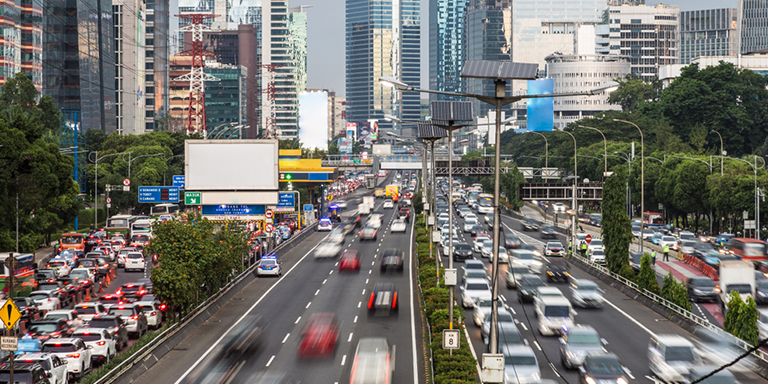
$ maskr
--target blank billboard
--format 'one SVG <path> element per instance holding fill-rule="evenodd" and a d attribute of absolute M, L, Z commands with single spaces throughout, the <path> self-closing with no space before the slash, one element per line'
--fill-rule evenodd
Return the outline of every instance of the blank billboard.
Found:
<path fill-rule="evenodd" d="M 186 191 L 277 191 L 279 186 L 278 153 L 278 140 L 185 140 L 185 159 Z"/>
<path fill-rule="evenodd" d="M 298 94 L 299 106 L 299 138 L 303 147 L 311 149 L 317 148 L 324 150 L 328 150 L 328 94 L 324 91 L 315 91 L 311 92 L 302 92 Z"/>
<path fill-rule="evenodd" d="M 554 126 L 554 109 L 553 98 L 532 98 L 527 100 L 527 128 L 531 131 L 552 131 Z M 533 95 L 539 95 L 552 94 L 554 87 L 554 79 L 528 80 L 528 94 Z"/>

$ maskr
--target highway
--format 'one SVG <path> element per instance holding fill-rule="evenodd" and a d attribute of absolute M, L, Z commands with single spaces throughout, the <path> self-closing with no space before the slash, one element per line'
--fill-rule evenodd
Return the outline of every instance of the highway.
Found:
<path fill-rule="evenodd" d="M 684 336 L 693 341 L 697 340 L 693 335 L 627 296 L 598 280 L 577 267 L 571 265 L 570 274 L 576 278 L 585 278 L 596 282 L 605 292 L 605 306 L 601 309 L 588 309 L 576 308 L 575 323 L 590 325 L 596 329 L 602 338 L 609 343 L 604 347 L 609 351 L 617 354 L 623 363 L 631 372 L 635 383 L 651 382 L 647 353 L 650 335 L 675 334 Z M 511 311 L 519 330 L 536 354 L 543 377 L 565 383 L 578 383 L 578 371 L 566 370 L 560 360 L 560 345 L 559 338 L 554 336 L 542 336 L 537 330 L 537 323 L 532 304 L 522 304 L 518 302 L 516 290 L 508 289 L 503 281 L 507 267 L 504 263 L 500 267 L 499 290 L 505 307 Z M 532 244 L 541 249 L 548 240 L 541 240 L 539 232 L 524 232 L 520 221 L 508 216 L 502 215 L 503 231 L 516 233 L 524 243 Z M 475 352 L 479 359 L 485 349 L 480 330 L 472 320 L 472 310 L 464 310 L 468 330 Z M 764 383 L 768 382 L 743 366 L 736 366 L 732 371 L 742 383 Z M 453 220 L 457 220 L 460 237 L 470 244 L 472 239 L 469 234 L 462 233 L 463 220 L 456 214 Z M 571 297 L 567 283 L 551 283 L 564 293 L 567 297 Z M 475 253 L 476 259 L 482 259 L 490 267 L 489 260 Z M 560 241 L 567 247 L 567 242 L 564 236 L 558 235 Z M 447 258 L 443 256 L 443 261 L 447 264 Z M 457 263 L 457 268 L 461 269 L 461 263 Z"/>
<path fill-rule="evenodd" d="M 140 382 L 167 383 L 198 382 L 198 378 L 214 370 L 222 370 L 214 361 L 219 341 L 244 314 L 260 314 L 267 324 L 258 354 L 224 369 L 228 370 L 226 382 L 237 383 L 256 382 L 264 374 L 282 377 L 292 383 L 348 383 L 357 341 L 362 337 L 385 336 L 390 345 L 396 345 L 395 366 L 392 383 L 410 383 L 423 382 L 423 368 L 416 364 L 425 360 L 420 356 L 421 324 L 417 300 L 414 296 L 412 258 L 409 245 L 412 241 L 412 225 L 405 233 L 391 234 L 388 229 L 394 215 L 394 209 L 381 209 L 382 200 L 377 200 L 375 210 L 384 214 L 383 224 L 375 242 L 360 242 L 357 230 L 346 237 L 343 249 L 357 249 L 361 255 L 361 269 L 359 273 L 338 273 L 337 259 L 317 260 L 313 257 L 314 248 L 326 237 L 327 232 L 319 232 L 311 235 L 290 252 L 278 255 L 285 270 L 281 278 L 265 277 L 255 279 L 206 322 L 191 332 L 183 341 L 136 381 Z M 341 324 L 337 350 L 332 358 L 308 361 L 297 359 L 297 347 L 300 333 L 312 313 L 333 312 Z M 375 283 L 381 281 L 393 282 L 398 289 L 400 310 L 398 316 L 368 318 L 367 299 Z M 403 274 L 379 274 L 379 265 L 382 251 L 387 248 L 398 248 L 405 251 L 405 270 Z M 351 203 L 347 211 L 354 211 L 356 207 Z"/>

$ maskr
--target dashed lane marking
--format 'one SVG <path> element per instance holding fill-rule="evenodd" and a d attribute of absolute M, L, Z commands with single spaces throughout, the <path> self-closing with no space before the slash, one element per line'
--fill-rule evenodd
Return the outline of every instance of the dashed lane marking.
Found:
<path fill-rule="evenodd" d="M 296 324 L 301 320 L 301 316 L 300 316 L 296 319 L 295 324 Z"/>
<path fill-rule="evenodd" d="M 266 365 L 266 367 L 269 367 L 275 358 L 275 355 L 273 355 L 269 360 Z"/>
<path fill-rule="evenodd" d="M 284 338 L 281 343 L 285 344 L 284 343 L 286 342 L 290 335 L 290 333 L 288 333 Z"/>

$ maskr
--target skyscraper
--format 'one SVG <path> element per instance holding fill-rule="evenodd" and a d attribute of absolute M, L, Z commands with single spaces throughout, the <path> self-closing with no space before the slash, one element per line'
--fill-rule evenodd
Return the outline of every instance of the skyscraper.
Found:
<path fill-rule="evenodd" d="M 144 0 L 112 0 L 114 27 L 115 72 L 116 130 L 119 134 L 141 134 L 145 132 L 145 51 L 144 43 L 146 10 Z"/>
<path fill-rule="evenodd" d="M 407 93 L 396 91 L 379 83 L 378 78 L 384 76 L 391 76 L 415 87 L 420 87 L 420 12 L 418 0 L 346 0 L 346 87 L 348 107 L 348 122 L 364 122 L 370 119 L 379 119 L 379 128 L 390 129 L 393 124 L 383 120 L 384 114 L 394 115 L 404 120 L 414 121 L 420 119 L 420 102 L 418 93 Z"/>
<path fill-rule="evenodd" d="M 146 53 L 145 74 L 145 89 L 146 95 L 145 126 L 147 132 L 154 131 L 158 119 L 165 117 L 169 112 L 169 39 L 171 35 L 170 24 L 169 0 L 146 0 L 147 15 L 146 20 L 145 49 Z"/>
<path fill-rule="evenodd" d="M 42 0 L 23 0 L 20 5 L 19 1 L 0 4 L 0 12 L 3 16 L 3 38 L 0 42 L 0 87 L 4 84 L 7 79 L 13 77 L 19 72 L 23 71 L 35 86 L 39 93 L 42 89 L 42 33 L 43 29 L 42 16 L 43 12 L 42 5 Z"/>
<path fill-rule="evenodd" d="M 734 56 L 738 53 L 737 12 L 736 8 L 721 8 L 719 9 L 709 9 L 680 12 L 680 39 L 681 45 L 680 64 L 690 64 L 692 59 L 702 56 Z"/>
<path fill-rule="evenodd" d="M 264 65 L 275 65 L 274 72 L 269 72 L 266 68 L 262 68 L 262 89 L 268 89 L 265 78 L 270 78 L 274 86 L 274 100 L 269 100 L 266 96 L 262 98 L 263 123 L 261 128 L 274 128 L 278 138 L 285 139 L 298 138 L 298 93 L 306 90 L 306 70 L 307 50 L 306 46 L 307 26 L 307 20 L 304 10 L 308 6 L 288 7 L 288 1 L 280 0 L 274 0 L 262 6 L 263 23 L 262 42 L 263 49 L 262 60 Z"/>
<path fill-rule="evenodd" d="M 739 19 L 740 41 L 739 45 L 741 54 L 762 50 L 768 48 L 768 12 L 766 12 L 766 0 L 738 0 L 737 5 L 737 10 Z"/>
<path fill-rule="evenodd" d="M 430 28 L 429 37 L 430 41 L 429 60 L 429 89 L 433 90 L 453 92 L 459 92 L 463 91 L 461 73 L 466 57 L 466 13 L 469 0 L 430 0 L 429 6 L 430 14 Z M 430 100 L 446 100 L 459 99 L 443 95 L 430 94 Z"/>

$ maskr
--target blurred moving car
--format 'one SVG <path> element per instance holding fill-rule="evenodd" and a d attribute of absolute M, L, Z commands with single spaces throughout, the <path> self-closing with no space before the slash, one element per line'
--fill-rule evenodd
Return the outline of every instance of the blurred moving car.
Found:
<path fill-rule="evenodd" d="M 487 279 L 463 279 L 462 284 L 459 288 L 460 290 L 460 303 L 462 307 L 467 308 L 473 307 L 476 300 L 480 299 L 491 300 L 491 290 Z"/>
<path fill-rule="evenodd" d="M 385 338 L 377 337 L 370 337 L 366 338 L 361 338 L 357 345 L 350 375 L 350 384 L 390 384 L 392 375 L 395 367 L 395 346 L 390 347 Z"/>
<path fill-rule="evenodd" d="M 360 268 L 360 255 L 358 251 L 353 249 L 346 249 L 342 254 L 339 263 L 339 271 L 350 271 L 359 272 Z"/>
<path fill-rule="evenodd" d="M 532 348 L 526 345 L 522 346 L 508 345 L 501 350 L 504 357 L 504 378 L 506 384 L 523 384 L 540 382 L 541 377 L 541 373 L 536 356 Z"/>
<path fill-rule="evenodd" d="M 547 239 L 548 238 L 555 239 L 556 237 L 556 231 L 553 225 L 543 225 L 540 231 L 542 240 L 543 239 Z"/>
<path fill-rule="evenodd" d="M 340 254 L 342 249 L 341 245 L 335 242 L 327 241 L 323 241 L 325 242 L 320 243 L 315 250 L 314 255 L 315 258 L 335 258 Z"/>
<path fill-rule="evenodd" d="M 573 279 L 571 282 L 571 298 L 574 305 L 584 308 L 590 307 L 593 308 L 598 308 L 602 307 L 604 300 L 603 296 L 604 292 L 597 284 L 590 280 L 584 279 Z"/>
<path fill-rule="evenodd" d="M 238 360 L 245 356 L 251 357 L 260 348 L 265 327 L 264 321 L 260 315 L 249 315 L 236 324 L 221 343 L 221 351 L 220 358 L 228 358 L 231 360 Z"/>
<path fill-rule="evenodd" d="M 563 366 L 568 369 L 573 369 L 582 365 L 587 355 L 594 353 L 601 354 L 606 352 L 603 346 L 603 342 L 598 333 L 593 327 L 586 325 L 576 325 L 565 331 L 560 340 L 561 345 L 560 350 L 560 355 Z"/>
<path fill-rule="evenodd" d="M 516 289 L 520 280 L 521 280 L 523 276 L 531 273 L 530 269 L 527 266 L 519 264 L 511 263 L 507 271 L 505 281 L 508 289 Z"/>
<path fill-rule="evenodd" d="M 371 226 L 366 225 L 360 232 L 360 241 L 369 240 L 377 241 L 377 229 Z"/>
<path fill-rule="evenodd" d="M 380 272 L 385 273 L 391 271 L 399 272 L 402 273 L 404 269 L 403 253 L 400 249 L 394 248 L 387 248 L 382 253 L 382 257 L 380 267 Z"/>
<path fill-rule="evenodd" d="M 333 313 L 316 313 L 311 315 L 301 333 L 297 354 L 298 358 L 324 358 L 331 357 L 336 350 L 339 333 L 339 325 L 338 321 Z"/>
<path fill-rule="evenodd" d="M 629 372 L 621 363 L 618 357 L 614 353 L 596 354 L 587 355 L 582 366 L 579 369 L 579 373 L 580 383 L 586 384 L 597 383 L 627 383 L 630 376 Z"/>
<path fill-rule="evenodd" d="M 388 316 L 392 314 L 397 315 L 399 311 L 398 294 L 394 284 L 389 282 L 381 282 L 375 284 L 374 288 L 371 293 L 368 303 L 368 316 Z"/>
<path fill-rule="evenodd" d="M 691 277 L 686 282 L 687 293 L 690 300 L 694 302 L 710 301 L 717 303 L 719 298 L 720 290 L 711 278 L 704 276 L 697 277 Z M 759 294 L 755 297 L 756 301 L 760 299 Z"/>
<path fill-rule="evenodd" d="M 399 232 L 405 233 L 407 227 L 405 221 L 401 219 L 396 219 L 398 220 L 394 220 L 391 226 L 391 231 L 392 233 Z"/>
<path fill-rule="evenodd" d="M 564 260 L 560 259 L 554 259 L 548 261 L 546 268 L 546 282 L 552 282 L 556 280 L 567 282 L 570 276 L 569 271 L 569 267 L 568 263 Z"/>

